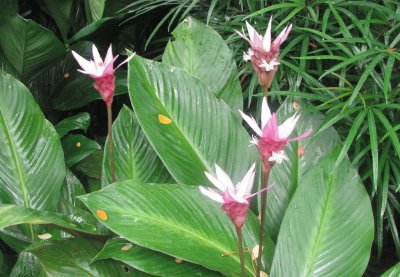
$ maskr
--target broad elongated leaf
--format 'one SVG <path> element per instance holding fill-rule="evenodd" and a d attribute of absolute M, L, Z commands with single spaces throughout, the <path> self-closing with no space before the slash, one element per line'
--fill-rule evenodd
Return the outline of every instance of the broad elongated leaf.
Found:
<path fill-rule="evenodd" d="M 31 20 L 26 20 L 16 15 L 2 18 L 2 23 L 0 26 L 0 47 L 6 58 L 13 66 L 18 74 L 17 78 L 27 83 L 33 79 L 38 75 L 48 69 L 58 61 L 65 55 L 65 47 L 53 33 Z"/>
<path fill-rule="evenodd" d="M 107 276 L 126 276 L 125 270 L 121 264 L 110 260 L 104 261 L 91 262 L 94 257 L 102 248 L 103 244 L 97 241 L 80 238 L 73 238 L 56 241 L 54 240 L 46 241 L 41 244 L 30 247 L 25 251 L 34 255 L 39 260 L 41 265 L 47 276 L 52 276 L 56 277 L 63 276 L 96 276 L 100 277 Z"/>
<path fill-rule="evenodd" d="M 233 54 L 221 36 L 214 30 L 210 27 L 193 18 L 188 17 L 172 32 L 174 40 L 169 41 L 163 56 L 163 63 L 177 67 L 185 70 L 198 79 L 209 88 L 209 90 L 228 104 L 235 112 L 239 109 L 243 110 L 243 104 L 241 88 L 239 83 L 237 67 L 233 59 Z"/>
<path fill-rule="evenodd" d="M 112 231 L 134 243 L 190 262 L 197 263 L 207 268 L 221 272 L 230 276 L 240 273 L 239 257 L 237 253 L 224 256 L 220 254 L 233 252 L 237 249 L 237 242 L 235 230 L 233 225 L 221 209 L 218 204 L 206 198 L 200 193 L 198 188 L 193 186 L 172 184 L 140 184 L 130 181 L 124 181 L 110 185 L 100 191 L 79 197 L 99 219 L 104 224 Z M 250 252 L 258 243 L 259 224 L 256 217 L 250 212 L 243 230 L 244 242 Z M 250 255 L 246 254 L 245 259 L 246 271 L 248 276 L 253 276 L 254 272 Z M 274 252 L 273 242 L 267 236 L 264 257 L 268 257 Z M 269 257 L 263 261 L 268 264 Z"/>
<path fill-rule="evenodd" d="M 10 277 L 18 277 L 22 276 L 27 277 L 45 277 L 46 275 L 35 256 L 34 256 L 30 253 L 26 252 L 22 252 L 18 257 L 17 261 L 14 266 L 9 276 Z"/>
<path fill-rule="evenodd" d="M 356 171 L 348 160 L 344 159 L 339 166 L 335 168 L 335 163 L 341 148 L 337 148 L 333 152 L 305 174 L 291 201 L 285 214 L 279 234 L 271 273 L 271 277 L 280 276 L 361 276 L 367 266 L 369 258 L 374 235 L 374 223 L 370 199 Z"/>
<path fill-rule="evenodd" d="M 165 183 L 172 181 L 172 178 L 143 133 L 132 111 L 128 107 L 123 107 L 118 117 L 113 124 L 113 143 L 115 162 L 115 169 L 116 181 L 133 180 L 144 183 L 148 182 Z M 111 172 L 109 158 L 109 141 L 107 140 L 105 144 L 105 152 L 103 163 L 102 185 L 104 186 L 111 183 Z"/>
<path fill-rule="evenodd" d="M 86 112 L 83 112 L 67 118 L 58 123 L 55 127 L 57 132 L 58 133 L 60 138 L 64 136 L 69 132 L 73 130 L 78 130 L 80 129 L 86 131 L 89 126 L 90 122 L 90 114 Z"/>
<path fill-rule="evenodd" d="M 9 75 L 0 72 L 0 118 L 0 202 L 6 204 L 15 204 L 40 210 L 50 210 L 54 208 L 60 194 L 60 190 L 65 173 L 63 154 L 58 136 L 52 125 L 46 120 L 26 87 Z"/>
<path fill-rule="evenodd" d="M 10 226 L 22 224 L 26 223 L 30 224 L 51 225 L 55 226 L 59 228 L 67 231 L 73 234 L 82 234 L 97 235 L 101 235 L 94 225 L 85 225 L 85 223 L 81 224 L 77 221 L 71 219 L 64 215 L 56 213 L 36 210 L 26 208 L 14 205 L 0 205 L 0 229 Z"/>
<path fill-rule="evenodd" d="M 173 276 L 177 277 L 198 276 L 221 276 L 220 274 L 206 269 L 202 267 L 155 251 L 136 245 L 135 245 L 124 239 L 119 238 L 115 238 L 109 240 L 101 251 L 97 255 L 94 260 L 95 261 L 109 258 L 121 261 L 144 272 L 157 276 Z"/>
<path fill-rule="evenodd" d="M 219 164 L 235 181 L 239 181 L 257 158 L 256 150 L 248 148 L 250 138 L 238 119 L 233 114 L 228 106 L 222 101 L 217 100 L 204 84 L 187 72 L 174 67 L 150 61 L 136 56 L 129 63 L 129 92 L 132 103 L 139 122 L 144 132 L 170 173 L 177 181 L 191 185 L 208 184 L 203 171 L 212 171 L 215 163 Z"/>
<path fill-rule="evenodd" d="M 277 237 L 281 223 L 287 207 L 292 197 L 299 185 L 305 172 L 316 165 L 340 143 L 339 137 L 335 130 L 331 127 L 316 136 L 312 136 L 301 141 L 288 143 L 284 151 L 288 155 L 289 159 L 281 164 L 275 164 L 272 170 L 269 183 L 274 183 L 274 186 L 268 192 L 266 224 L 266 231 L 274 240 Z M 293 98 L 289 97 L 284 102 L 278 112 L 278 118 L 283 119 L 294 113 L 293 103 L 300 106 L 301 115 L 296 127 L 295 131 L 298 135 L 303 133 L 309 129 L 318 130 L 323 119 L 323 115 L 317 111 L 313 111 L 301 112 L 301 110 L 307 110 L 307 102 L 296 99 L 296 103 Z M 291 135 L 296 137 L 296 134 Z"/>

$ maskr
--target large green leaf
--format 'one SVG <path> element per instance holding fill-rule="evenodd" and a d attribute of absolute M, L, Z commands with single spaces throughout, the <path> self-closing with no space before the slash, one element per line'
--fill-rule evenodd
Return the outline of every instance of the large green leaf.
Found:
<path fill-rule="evenodd" d="M 361 276 L 368 263 L 374 235 L 374 222 L 370 199 L 356 171 L 348 160 L 344 159 L 337 168 L 335 164 L 340 151 L 340 146 L 328 156 L 307 172 L 303 177 L 289 205 L 284 217 L 279 234 L 271 273 L 271 277 L 284 276 Z"/>
<path fill-rule="evenodd" d="M 45 118 L 26 87 L 9 75 L 0 72 L 0 178 L 0 202 L 6 204 L 15 204 L 40 210 L 50 210 L 54 208 L 60 194 L 60 190 L 65 173 L 63 154 L 58 136 L 54 128 Z"/>
<path fill-rule="evenodd" d="M 163 63 L 177 67 L 185 70 L 198 79 L 209 88 L 210 91 L 223 100 L 235 111 L 238 109 L 243 109 L 243 104 L 241 88 L 238 76 L 237 67 L 231 51 L 223 39 L 215 30 L 194 18 L 188 17 L 172 32 L 174 39 L 169 41 L 163 56 Z"/>
<path fill-rule="evenodd" d="M 172 178 L 160 160 L 145 136 L 134 116 L 133 112 L 127 107 L 123 107 L 114 123 L 112 128 L 113 134 L 113 143 L 115 162 L 115 171 L 116 181 L 133 180 L 144 183 L 148 182 L 165 183 L 172 181 Z M 104 186 L 111 183 L 111 172 L 109 158 L 109 143 L 107 139 L 105 146 L 102 175 L 102 185 Z"/>
<path fill-rule="evenodd" d="M 208 184 L 203 171 L 212 171 L 215 163 L 219 164 L 235 181 L 239 181 L 250 167 L 250 165 L 258 159 L 255 148 L 249 149 L 249 136 L 239 120 L 235 117 L 226 103 L 217 99 L 202 82 L 185 71 L 174 67 L 150 61 L 136 56 L 129 63 L 128 82 L 130 98 L 136 115 L 143 130 L 150 142 L 173 177 L 179 182 L 191 185 Z"/>
<path fill-rule="evenodd" d="M 18 257 L 17 261 L 14 266 L 9 276 L 10 277 L 18 277 L 22 276 L 27 277 L 45 277 L 45 273 L 40 265 L 39 261 L 32 254 L 27 252 L 22 252 Z"/>
<path fill-rule="evenodd" d="M 99 219 L 112 231 L 134 243 L 190 262 L 197 263 L 207 268 L 232 276 L 238 275 L 240 271 L 238 252 L 224 256 L 220 255 L 237 250 L 237 242 L 235 228 L 218 204 L 208 199 L 200 193 L 198 187 L 185 185 L 169 184 L 138 184 L 132 181 L 125 181 L 110 185 L 100 191 L 79 197 Z M 244 243 L 250 251 L 258 244 L 259 224 L 257 218 L 250 212 L 243 230 Z M 265 260 L 267 264 L 274 250 L 272 241 L 267 237 L 265 248 Z M 246 272 L 248 276 L 253 276 L 254 270 L 250 255 L 246 252 L 245 259 Z"/>
<path fill-rule="evenodd" d="M 382 275 L 380 276 L 383 277 L 395 277 L 400 275 L 400 262 L 398 263 L 388 270 Z"/>
<path fill-rule="evenodd" d="M 65 158 L 65 162 L 68 167 L 70 167 L 75 164 L 87 157 L 94 152 L 101 149 L 101 146 L 97 142 L 86 137 L 82 135 L 77 135 L 71 134 L 66 136 L 61 140 L 64 152 Z"/>
<path fill-rule="evenodd" d="M 2 17 L 2 24 L 0 24 L 0 47 L 6 58 L 13 66 L 18 74 L 17 78 L 21 80 L 26 84 L 38 75 L 51 67 L 60 60 L 65 54 L 65 47 L 53 33 L 31 20 L 26 20 L 17 15 Z"/>
<path fill-rule="evenodd" d="M 178 277 L 197 276 L 221 276 L 220 274 L 206 269 L 200 266 L 180 260 L 175 258 L 137 245 L 134 245 L 125 239 L 117 238 L 109 239 L 103 248 L 95 257 L 94 261 L 112 258 L 123 262 L 146 273 L 158 276 L 163 276 L 167 277 L 172 276 Z"/>
<path fill-rule="evenodd" d="M 86 112 L 82 112 L 67 118 L 66 118 L 58 123 L 55 127 L 56 130 L 59 135 L 60 139 L 64 136 L 69 132 L 73 130 L 82 130 L 86 132 L 87 128 L 89 127 L 90 121 L 90 114 Z"/>
<path fill-rule="evenodd" d="M 102 234 L 97 230 L 95 226 L 86 224 L 80 220 L 74 220 L 73 216 L 70 218 L 62 214 L 51 212 L 42 211 L 31 209 L 26 208 L 14 205 L 0 205 L 0 229 L 10 226 L 22 224 L 26 223 L 30 224 L 49 225 L 55 226 L 60 229 L 65 230 L 71 234 L 96 235 L 101 236 Z"/>
<path fill-rule="evenodd" d="M 267 233 L 274 239 L 277 237 L 281 223 L 288 205 L 292 197 L 299 185 L 305 172 L 310 169 L 318 165 L 320 161 L 336 147 L 340 142 L 339 136 L 332 127 L 316 136 L 314 135 L 306 139 L 295 142 L 288 143 L 284 151 L 290 159 L 274 166 L 271 172 L 269 183 L 274 183 L 274 187 L 268 191 L 266 226 Z M 315 131 L 319 129 L 324 116 L 319 112 L 315 110 L 304 101 L 297 99 L 296 103 L 300 105 L 301 116 L 298 122 L 294 133 L 301 134 L 311 128 Z M 290 97 L 285 100 L 278 112 L 278 117 L 283 120 L 294 113 L 293 104 L 294 98 Z"/>
<path fill-rule="evenodd" d="M 94 257 L 101 249 L 103 244 L 97 241 L 80 238 L 73 238 L 56 241 L 52 240 L 46 241 L 40 244 L 30 247 L 24 251 L 31 253 L 39 260 L 42 267 L 48 277 L 53 276 L 57 277 L 62 276 L 96 276 L 100 277 L 109 276 L 126 276 L 126 272 L 122 265 L 116 262 L 110 260 L 91 262 Z"/>

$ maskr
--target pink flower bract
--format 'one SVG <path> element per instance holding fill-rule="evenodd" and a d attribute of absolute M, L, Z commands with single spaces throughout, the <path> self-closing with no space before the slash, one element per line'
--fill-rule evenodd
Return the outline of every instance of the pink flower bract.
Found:
<path fill-rule="evenodd" d="M 77 61 L 83 70 L 77 69 L 81 72 L 88 75 L 96 81 L 93 86 L 101 95 L 103 99 L 108 106 L 112 104 L 115 87 L 115 70 L 119 68 L 123 64 L 129 61 L 134 55 L 134 54 L 129 57 L 121 63 L 114 69 L 113 64 L 118 57 L 118 54 L 114 57 L 112 53 L 112 46 L 110 45 L 107 52 L 105 59 L 103 61 L 96 46 L 94 45 L 92 46 L 93 58 L 95 60 L 87 60 L 82 57 L 74 51 L 72 51 L 73 56 Z"/>
<path fill-rule="evenodd" d="M 271 114 L 271 112 L 268 106 L 265 96 L 263 99 L 261 113 L 261 129 L 257 124 L 254 118 L 250 117 L 239 110 L 242 117 L 256 133 L 259 138 L 253 138 L 252 143 L 256 144 L 262 157 L 271 162 L 281 163 L 285 159 L 287 159 L 283 151 L 287 143 L 287 142 L 299 140 L 308 137 L 312 132 L 311 128 L 301 135 L 294 138 L 289 139 L 290 134 L 292 133 L 300 116 L 296 114 L 290 117 L 280 125 L 278 125 L 276 112 Z"/>
<path fill-rule="evenodd" d="M 216 164 L 215 166 L 216 172 L 216 178 L 208 172 L 205 172 L 207 178 L 222 192 L 220 193 L 213 189 L 200 186 L 200 191 L 205 195 L 211 199 L 222 204 L 222 208 L 226 213 L 227 215 L 237 228 L 241 228 L 245 222 L 250 202 L 250 198 L 259 193 L 251 194 L 255 172 L 255 164 L 252 165 L 241 181 L 235 187 L 232 181 L 228 175 Z M 270 188 L 268 187 L 263 190 Z"/>
<path fill-rule="evenodd" d="M 246 20 L 247 29 L 249 38 L 245 35 L 244 31 L 240 32 L 236 31 L 239 35 L 249 42 L 250 46 L 249 51 L 244 53 L 243 57 L 245 61 L 251 60 L 253 64 L 253 67 L 258 76 L 261 86 L 269 88 L 271 84 L 280 63 L 279 60 L 279 53 L 281 44 L 285 41 L 292 28 L 292 25 L 286 26 L 274 41 L 271 40 L 272 16 L 269 21 L 267 29 L 264 36 L 260 35 Z"/>

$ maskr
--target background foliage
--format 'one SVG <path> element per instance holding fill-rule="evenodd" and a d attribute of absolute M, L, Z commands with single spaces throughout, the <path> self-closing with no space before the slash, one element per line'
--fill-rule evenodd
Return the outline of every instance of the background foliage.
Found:
<path fill-rule="evenodd" d="M 77 247 L 85 246 L 83 265 L 72 259 L 67 261 L 69 274 L 128 274 L 140 276 L 145 273 L 159 276 L 176 263 L 172 255 L 207 267 L 183 263 L 182 276 L 190 271 L 210 277 L 210 269 L 232 275 L 222 262 L 219 267 L 197 258 L 196 253 L 177 252 L 156 244 L 147 244 L 136 236 L 129 237 L 110 221 L 108 228 L 132 242 L 124 242 L 111 240 L 111 234 L 100 222 L 92 205 L 103 193 L 97 192 L 102 186 L 111 191 L 118 189 L 110 181 L 105 143 L 105 108 L 90 79 L 76 71 L 77 65 L 70 54 L 71 48 L 89 58 L 93 42 L 104 52 L 111 41 L 115 52 L 125 54 L 125 48 L 162 63 L 135 58 L 126 70 L 118 71 L 114 104 L 115 122 L 113 128 L 116 153 L 125 153 L 117 162 L 117 181 L 134 180 L 132 195 L 143 189 L 141 183 L 182 183 L 196 185 L 206 182 L 202 172 L 217 162 L 223 164 L 238 179 L 257 155 L 247 148 L 247 134 L 237 118 L 237 108 L 259 115 L 261 92 L 251 66 L 242 61 L 242 52 L 249 47 L 234 31 L 242 28 L 246 19 L 262 31 L 266 28 L 269 17 L 273 15 L 273 33 L 277 34 L 285 25 L 292 23 L 294 27 L 280 54 L 281 65 L 269 93 L 273 105 L 283 118 L 293 112 L 292 101 L 299 103 L 303 113 L 298 132 L 312 125 L 315 131 L 313 138 L 301 144 L 292 144 L 288 150 L 292 162 L 274 171 L 271 178 L 278 184 L 269 195 L 268 249 L 273 249 L 265 256 L 265 269 L 278 276 L 286 258 L 284 235 L 299 218 L 299 209 L 312 214 L 298 199 L 318 195 L 307 180 L 315 177 L 311 165 L 321 161 L 329 172 L 345 167 L 350 170 L 349 177 L 357 174 L 362 178 L 347 182 L 360 200 L 346 198 L 343 204 L 332 195 L 333 208 L 312 223 L 297 228 L 326 235 L 326 242 L 311 248 L 313 255 L 297 253 L 305 261 L 317 264 L 318 253 L 335 254 L 328 243 L 338 236 L 318 220 L 340 212 L 341 207 L 367 221 L 372 222 L 368 209 L 372 203 L 376 233 L 366 224 L 365 240 L 369 242 L 374 234 L 374 245 L 366 276 L 377 276 L 395 264 L 400 259 L 400 241 L 398 233 L 400 173 L 399 110 L 399 80 L 400 4 L 396 1 L 274 1 L 158 0 L 58 1 L 44 0 L 26 1 L 4 0 L 0 11 L 0 85 L 1 103 L 0 202 L 15 206 L 1 206 L 0 212 L 14 217 L 1 217 L 0 269 L 12 276 L 22 274 L 35 276 L 59 274 L 56 261 L 48 260 L 54 251 L 63 248 L 62 256 L 70 257 Z M 114 244 L 140 244 L 134 248 L 139 259 L 129 259 L 129 255 L 119 256 L 111 251 Z M 169 116 L 175 122 L 170 130 L 146 120 L 161 113 Z M 370 253 L 367 248 L 359 257 L 364 259 L 354 271 L 362 275 Z M 173 88 L 183 89 L 191 87 L 186 96 L 174 99 Z M 182 163 L 173 154 L 183 152 L 196 153 Z M 342 244 L 349 252 L 356 251 L 350 235 Z M 233 159 L 220 153 L 232 152 L 229 147 L 244 150 Z M 197 197 L 191 188 L 182 187 L 182 197 Z M 292 268 L 317 276 L 318 268 Z M 51 233 L 52 239 L 41 244 L 36 236 Z M 342 233 L 350 232 L 352 225 L 340 224 Z M 203 137 L 207 137 L 215 149 L 204 146 Z M 336 186 L 338 181 L 326 184 L 339 191 L 347 189 Z M 207 114 L 195 113 L 196 109 L 203 111 L 206 105 L 211 107 Z M 151 97 L 140 94 L 143 89 L 150 89 Z M 304 157 L 298 158 L 298 149 L 305 148 Z M 160 79 L 168 90 L 158 90 Z M 110 258 L 123 262 L 128 272 Z M 81 197 L 90 210 L 77 197 L 92 192 L 96 193 Z M 161 267 L 151 272 L 155 260 Z M 159 140 L 166 131 L 170 140 Z M 190 106 L 194 98 L 202 104 Z M 366 187 L 370 201 L 361 188 Z M 224 127 L 219 136 L 212 134 Z M 215 120 L 223 117 L 228 123 Z M 198 19 L 185 19 L 189 15 Z M 250 257 L 246 265 L 251 268 Z M 350 269 L 342 264 L 343 271 Z"/>

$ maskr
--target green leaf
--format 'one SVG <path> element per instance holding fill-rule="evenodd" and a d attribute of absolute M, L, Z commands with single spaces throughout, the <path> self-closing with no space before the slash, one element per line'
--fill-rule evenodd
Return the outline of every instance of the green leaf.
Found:
<path fill-rule="evenodd" d="M 378 190 L 377 189 L 378 183 L 378 175 L 379 155 L 378 148 L 377 133 L 374 115 L 372 110 L 368 110 L 368 122 L 370 141 L 371 148 L 373 176 L 373 181 L 374 191 Z"/>
<path fill-rule="evenodd" d="M 18 277 L 22 276 L 27 277 L 44 277 L 46 276 L 38 260 L 32 254 L 27 252 L 22 252 L 18 257 L 17 261 L 12 270 L 9 276 L 10 277 Z"/>
<path fill-rule="evenodd" d="M 173 180 L 154 150 L 148 141 L 134 116 L 134 113 L 124 105 L 113 125 L 113 143 L 115 162 L 115 171 L 116 181 L 133 180 L 144 183 L 148 182 L 165 183 Z M 102 187 L 112 183 L 111 176 L 111 172 L 109 158 L 109 143 L 107 138 L 105 145 L 102 176 Z"/>
<path fill-rule="evenodd" d="M 74 168 L 88 177 L 100 180 L 102 175 L 102 167 L 104 152 L 101 150 L 96 150 L 88 156 L 76 164 Z"/>
<path fill-rule="evenodd" d="M 267 206 L 266 225 L 265 229 L 272 238 L 276 239 L 283 218 L 287 207 L 293 195 L 298 187 L 304 175 L 309 169 L 317 166 L 321 160 L 335 148 L 340 142 L 339 136 L 332 127 L 325 129 L 323 132 L 315 133 L 320 127 L 324 117 L 322 114 L 314 109 L 304 101 L 298 98 L 288 97 L 278 111 L 278 118 L 282 121 L 295 112 L 293 106 L 294 98 L 301 108 L 300 111 L 301 115 L 296 127 L 294 136 L 299 135 L 311 128 L 314 132 L 309 138 L 286 144 L 285 152 L 290 159 L 280 164 L 276 164 L 272 169 L 269 182 L 275 185 L 267 192 Z M 299 152 L 304 154 L 299 156 Z"/>
<path fill-rule="evenodd" d="M 73 72 L 69 78 L 63 80 L 57 87 L 57 96 L 52 100 L 52 104 L 56 110 L 71 110 L 76 109 L 82 107 L 95 100 L 102 99 L 100 94 L 93 87 L 94 80 L 88 76 L 77 72 L 78 73 Z M 121 94 L 127 93 L 127 89 L 126 70 L 120 69 L 116 72 L 115 91 L 114 96 Z"/>
<path fill-rule="evenodd" d="M 42 0 L 45 8 L 49 14 L 55 21 L 65 42 L 67 39 L 68 31 L 71 29 L 74 18 L 72 17 L 73 13 L 72 13 L 74 5 L 74 1 L 72 0 L 55 1 L 51 0 Z"/>
<path fill-rule="evenodd" d="M 60 122 L 55 126 L 55 128 L 60 138 L 64 136 L 69 132 L 73 130 L 82 130 L 86 132 L 87 128 L 89 127 L 90 121 L 90 114 L 86 112 L 82 112 L 70 117 L 66 118 Z"/>
<path fill-rule="evenodd" d="M 400 262 L 398 262 L 398 263 L 385 272 L 381 277 L 394 277 L 399 276 L 400 272 Z"/>
<path fill-rule="evenodd" d="M 139 122 L 144 132 L 157 153 L 173 177 L 179 182 L 191 185 L 209 184 L 203 171 L 212 171 L 215 163 L 219 164 L 235 181 L 239 181 L 257 158 L 256 150 L 248 148 L 250 138 L 245 129 L 241 126 L 241 122 L 235 117 L 228 106 L 222 101 L 218 101 L 210 91 L 198 79 L 193 77 L 185 71 L 141 58 L 137 56 L 129 62 L 129 91 L 132 104 Z"/>
<path fill-rule="evenodd" d="M 396 152 L 398 157 L 400 157 L 400 144 L 399 139 L 393 127 L 390 123 L 386 117 L 380 110 L 376 109 L 372 109 L 372 110 L 376 116 L 384 126 L 387 131 L 390 138 L 392 142 L 392 145 Z"/>
<path fill-rule="evenodd" d="M 57 134 L 53 127 L 44 117 L 27 88 L 9 75 L 0 72 L 0 118 L 0 203 L 7 204 L 15 204 L 29 208 L 41 210 L 53 210 L 59 197 L 61 187 L 65 173 L 65 167 L 61 145 Z M 23 232 L 32 239 L 34 238 L 34 231 L 32 227 Z"/>
<path fill-rule="evenodd" d="M 188 17 L 172 32 L 174 39 L 169 41 L 163 55 L 163 63 L 169 65 L 181 68 L 200 80 L 212 92 L 219 98 L 223 100 L 235 111 L 243 109 L 243 105 L 242 94 L 238 74 L 237 67 L 233 59 L 232 53 L 222 37 L 214 30 L 210 27 L 193 18 Z"/>
<path fill-rule="evenodd" d="M 101 149 L 101 146 L 97 142 L 86 137 L 82 135 L 72 135 L 72 134 L 64 137 L 61 142 L 64 150 L 65 158 L 65 162 L 68 167 L 70 167 L 83 159 L 88 156 L 95 151 Z"/>
<path fill-rule="evenodd" d="M 340 149 L 339 147 L 328 156 L 315 167 L 309 170 L 304 176 L 286 211 L 278 238 L 271 274 L 272 277 L 279 276 L 361 276 L 368 263 L 374 235 L 374 221 L 369 197 L 356 171 L 347 159 L 343 160 L 339 167 L 334 166 Z"/>
<path fill-rule="evenodd" d="M 77 221 L 75 221 L 62 214 L 25 208 L 20 206 L 14 205 L 0 205 L 0 230 L 7 227 L 22 224 L 26 224 L 51 225 L 68 232 L 72 234 L 92 235 L 96 235 L 100 236 L 102 234 L 92 226 L 81 224 Z"/>
<path fill-rule="evenodd" d="M 25 251 L 34 255 L 39 261 L 47 276 L 52 276 L 56 277 L 61 276 L 88 276 L 92 277 L 113 276 L 125 276 L 126 274 L 125 270 L 121 264 L 111 261 L 99 261 L 92 263 L 91 262 L 94 257 L 101 249 L 103 244 L 97 241 L 80 238 L 71 238 L 73 239 L 58 240 L 60 241 L 50 240 L 46 241 L 38 245 L 34 245 L 26 250 Z"/>
<path fill-rule="evenodd" d="M 85 4 L 86 16 L 89 22 L 93 22 L 101 19 L 103 14 L 105 3 L 106 0 L 85 0 Z"/>
<path fill-rule="evenodd" d="M 115 238 L 108 240 L 104 247 L 96 256 L 93 261 L 112 258 L 113 259 L 118 260 L 141 271 L 157 276 L 173 276 L 177 277 L 196 276 L 221 276 L 220 274 L 206 269 L 200 266 L 180 260 L 177 260 L 173 257 L 136 245 L 135 245 L 124 239 L 118 238 Z"/>
<path fill-rule="evenodd" d="M 18 78 L 26 84 L 28 83 L 41 73 L 55 65 L 65 54 L 65 47 L 53 33 L 31 20 L 26 20 L 16 15 L 2 18 L 2 23 L 0 26 L 0 48 L 9 62 L 12 64 L 18 74 Z"/>
<path fill-rule="evenodd" d="M 221 256 L 221 254 L 228 253 L 237 250 L 237 244 L 236 233 L 233 225 L 221 209 L 220 205 L 206 198 L 200 192 L 198 187 L 185 185 L 169 184 L 140 184 L 130 181 L 124 181 L 110 185 L 100 191 L 79 197 L 89 208 L 95 214 L 99 215 L 99 210 L 104 213 L 101 222 L 114 232 L 134 243 L 190 262 L 197 263 L 205 267 L 229 275 L 240 273 L 239 257 L 237 253 Z M 244 243 L 251 251 L 258 243 L 259 222 L 250 211 L 246 223 L 243 229 Z M 246 253 L 245 258 L 246 273 L 250 276 L 254 275 L 251 256 Z M 273 244 L 267 236 L 266 240 L 268 244 L 264 247 L 267 257 L 273 253 Z"/>

